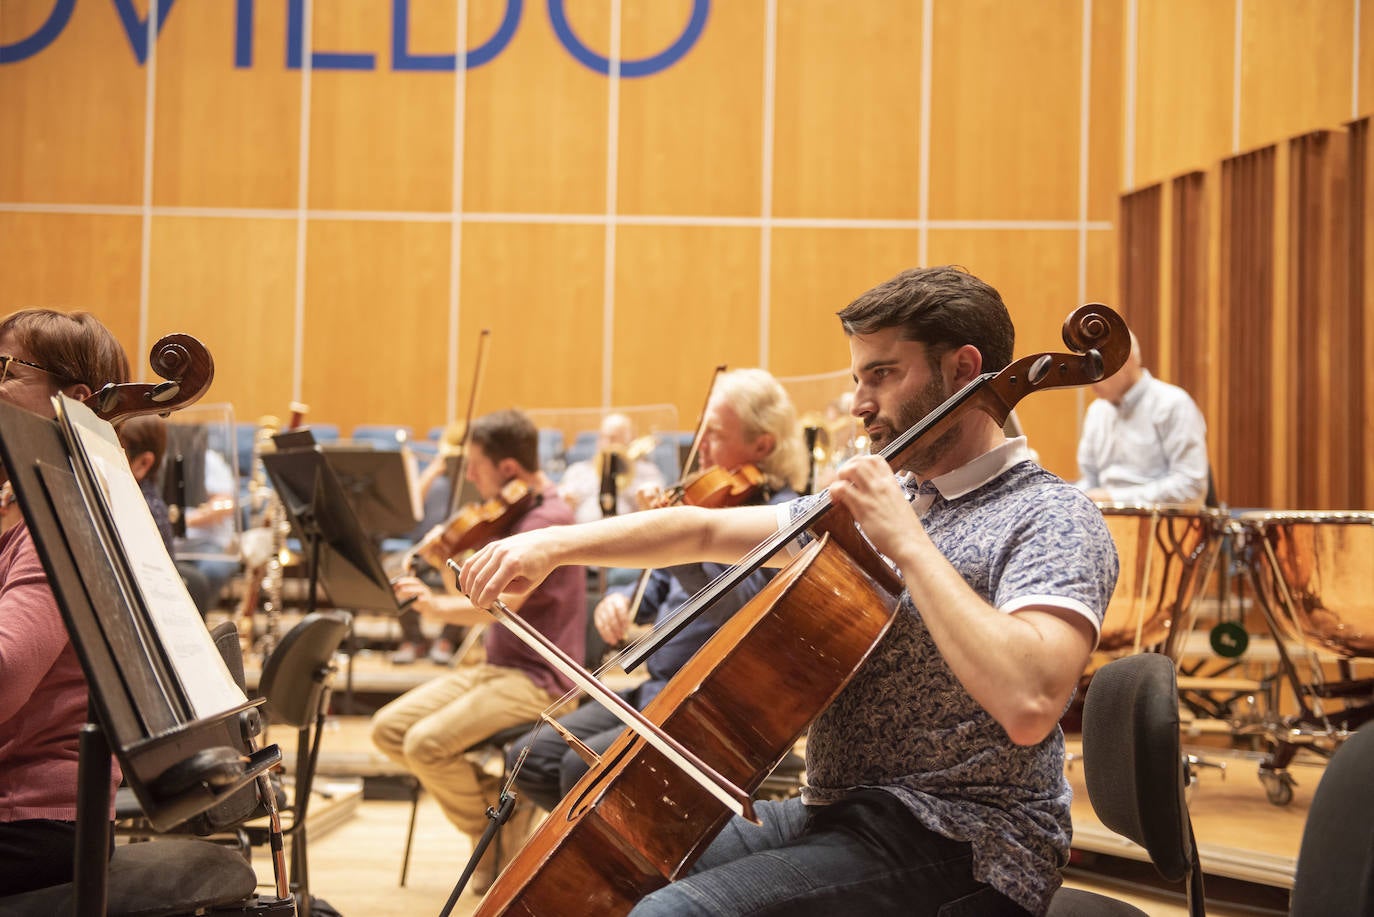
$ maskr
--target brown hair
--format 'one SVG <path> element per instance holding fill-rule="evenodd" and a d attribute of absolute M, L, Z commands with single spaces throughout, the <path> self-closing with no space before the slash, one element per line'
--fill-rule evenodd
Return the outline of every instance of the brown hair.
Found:
<path fill-rule="evenodd" d="M 154 460 L 147 473 L 149 477 L 155 476 L 159 471 L 167 445 L 166 421 L 156 415 L 136 415 L 124 421 L 116 430 L 127 455 L 131 461 L 142 453 L 152 452 Z"/>
<path fill-rule="evenodd" d="M 922 343 L 933 368 L 944 353 L 967 344 L 975 346 L 982 355 L 984 372 L 998 372 L 1011 362 L 1014 346 L 1014 327 L 1005 304 L 996 289 L 958 266 L 940 266 L 907 270 L 867 291 L 837 313 L 847 334 L 865 334 L 900 326 L 902 338 Z"/>
<path fill-rule="evenodd" d="M 66 313 L 48 309 L 35 308 L 17 311 L 0 320 L 0 336 L 11 334 L 14 340 L 35 362 L 67 384 L 83 383 L 93 392 L 112 382 L 122 383 L 130 380 L 130 364 L 124 349 L 110 331 L 91 313 L 80 311 Z"/>
<path fill-rule="evenodd" d="M 539 469 L 538 452 L 538 430 L 532 421 L 520 411 L 509 409 L 495 412 L 479 418 L 473 422 L 470 432 L 470 441 L 478 445 L 486 456 L 494 462 L 513 457 L 528 473 Z"/>

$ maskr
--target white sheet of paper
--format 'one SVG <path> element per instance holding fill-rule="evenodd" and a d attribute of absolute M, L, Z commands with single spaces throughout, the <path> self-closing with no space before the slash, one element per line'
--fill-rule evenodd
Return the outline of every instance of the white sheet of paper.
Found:
<path fill-rule="evenodd" d="M 135 586 L 198 719 L 225 711 L 245 702 L 246 698 L 233 679 L 168 552 L 113 427 L 76 400 L 59 395 L 58 417 L 69 437 L 69 449 L 81 448 L 91 461 L 129 563 Z"/>

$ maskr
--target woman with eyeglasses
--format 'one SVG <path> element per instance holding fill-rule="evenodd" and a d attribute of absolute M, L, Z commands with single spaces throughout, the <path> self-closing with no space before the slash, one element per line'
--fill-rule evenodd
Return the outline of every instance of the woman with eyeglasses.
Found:
<path fill-rule="evenodd" d="M 21 520 L 0 535 L 0 897 L 71 881 L 75 840 L 79 731 L 87 719 L 88 695 L 86 682 L 26 524 Z M 92 314 L 29 308 L 0 319 L 0 399 L 46 417 L 56 416 L 51 399 L 59 392 L 81 400 L 108 382 L 126 382 L 130 374 L 128 357 L 113 335 Z M 111 796 L 121 777 L 117 763 L 112 767 Z"/>

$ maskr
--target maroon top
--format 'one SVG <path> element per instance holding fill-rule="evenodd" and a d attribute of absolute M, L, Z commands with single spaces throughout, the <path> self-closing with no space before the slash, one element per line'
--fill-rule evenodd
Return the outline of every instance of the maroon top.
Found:
<path fill-rule="evenodd" d="M 580 664 L 584 661 L 586 653 L 587 602 L 585 566 L 563 566 L 556 569 L 527 597 L 518 614 Z M 557 697 L 574 687 L 572 682 L 553 668 L 505 627 L 498 624 L 487 629 L 485 640 L 486 657 L 488 664 L 519 668 L 535 683 Z M 516 534 L 555 525 L 565 525 L 573 522 L 573 512 L 559 496 L 555 486 L 551 485 L 542 493 L 540 502 L 517 521 L 507 534 Z"/>
<path fill-rule="evenodd" d="M 86 681 L 26 525 L 22 522 L 0 535 L 0 822 L 34 819 L 74 820 L 76 815 L 78 735 L 87 718 L 88 696 Z M 112 766 L 111 799 L 122 777 L 117 762 Z"/>

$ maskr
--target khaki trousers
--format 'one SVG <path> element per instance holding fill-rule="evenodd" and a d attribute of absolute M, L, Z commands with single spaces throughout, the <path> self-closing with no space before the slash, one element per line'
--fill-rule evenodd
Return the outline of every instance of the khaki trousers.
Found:
<path fill-rule="evenodd" d="M 536 719 L 555 699 L 518 669 L 484 664 L 454 670 L 408 692 L 376 712 L 372 725 L 372 740 L 381 751 L 414 774 L 437 801 L 448 819 L 460 830 L 472 835 L 482 834 L 488 823 L 485 810 L 497 802 L 501 782 L 464 754 L 469 748 L 505 728 Z"/>

